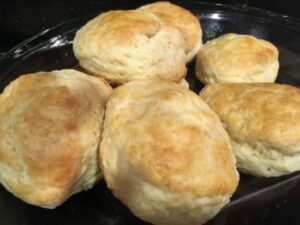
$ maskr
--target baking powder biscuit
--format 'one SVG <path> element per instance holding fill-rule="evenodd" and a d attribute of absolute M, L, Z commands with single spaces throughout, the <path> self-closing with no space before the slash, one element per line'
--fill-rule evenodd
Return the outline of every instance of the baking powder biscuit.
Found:
<path fill-rule="evenodd" d="M 244 83 L 234 84 L 212 84 L 208 85 L 201 91 L 200 95 L 219 116 L 229 134 L 237 160 L 238 168 L 242 171 L 258 176 L 267 176 L 265 177 L 278 176 L 293 172 L 300 169 L 300 93 L 299 89 L 291 86 L 271 83 L 251 84 Z"/>
<path fill-rule="evenodd" d="M 202 31 L 199 19 L 195 16 L 189 11 L 181 7 L 176 5 L 169 2 L 163 2 L 157 2 L 140 7 L 139 9 L 148 11 L 154 13 L 162 19 L 166 23 L 170 25 L 175 26 L 182 32 L 186 42 L 186 47 L 185 51 L 187 56 L 186 57 L 187 62 L 191 61 L 196 55 L 202 45 Z"/>
<path fill-rule="evenodd" d="M 185 59 L 186 61 L 185 47 L 186 43 L 182 33 L 178 28 L 166 24 L 157 16 L 153 13 L 142 10 L 129 10 L 125 11 L 119 10 L 103 13 L 90 21 L 79 30 L 76 34 L 73 45 L 74 55 L 78 59 L 81 66 L 90 73 L 101 77 L 107 80 L 110 84 L 117 85 L 123 84 L 129 81 L 145 79 L 164 79 L 179 82 L 186 74 Z"/>
<path fill-rule="evenodd" d="M 47 208 L 54 208 L 59 205 L 74 193 L 91 188 L 101 176 L 98 161 L 98 150 L 106 101 L 112 90 L 110 86 L 100 78 L 92 77 L 73 70 L 60 70 L 62 71 L 42 72 L 21 76 L 9 84 L 0 96 L 0 177 L 0 181 L 6 189 L 27 203 Z"/>
<path fill-rule="evenodd" d="M 210 41 L 204 45 L 198 53 L 196 60 L 196 66 L 195 68 L 196 76 L 203 84 L 216 83 L 234 83 L 245 82 L 249 83 L 262 82 L 274 82 L 277 76 L 279 66 L 278 57 L 278 50 L 274 45 L 267 41 L 248 35 L 241 35 L 230 33 Z"/>
<path fill-rule="evenodd" d="M 104 177 L 108 186 L 114 194 L 118 198 L 137 216 L 153 224 L 168 224 L 172 225 L 187 224 L 201 224 L 214 216 L 227 203 L 237 186 L 239 178 L 235 165 L 235 159 L 231 147 L 229 138 L 217 116 L 196 94 L 177 84 L 167 81 L 144 81 L 130 82 L 115 89 L 108 102 L 105 117 L 103 136 L 100 147 L 100 163 Z"/>
<path fill-rule="evenodd" d="M 178 84 L 183 86 L 184 87 L 188 89 L 190 88 L 190 86 L 187 80 L 186 79 L 182 79 L 179 83 L 178 81 Z"/>

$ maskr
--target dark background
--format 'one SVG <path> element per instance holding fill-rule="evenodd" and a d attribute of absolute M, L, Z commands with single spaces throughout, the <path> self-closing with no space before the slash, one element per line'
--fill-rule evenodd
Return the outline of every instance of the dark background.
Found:
<path fill-rule="evenodd" d="M 106 2 L 114 2 L 120 5 L 130 4 L 131 0 L 54 0 L 50 1 L 32 0 L 2 0 L 0 3 L 0 52 L 4 52 L 8 50 L 25 39 L 47 28 L 55 25 L 67 20 L 84 15 L 97 12 Z M 300 18 L 300 1 L 284 0 L 277 1 L 267 0 L 217 0 L 219 1 L 211 0 L 201 0 L 205 2 L 217 2 L 227 4 L 238 4 L 270 10 Z"/>
<path fill-rule="evenodd" d="M 65 21 L 88 14 L 98 12 L 108 0 L 53 0 L 51 1 L 25 0 L 0 1 L 0 53 L 7 51 L 27 38 L 43 30 Z M 272 204 L 258 216 L 260 218 L 255 225 L 300 225 L 300 190 L 295 190 L 293 194 L 279 201 Z M 206 2 L 217 2 L 227 4 L 239 4 L 243 6 L 247 6 L 260 8 L 296 17 L 300 19 L 300 1 L 283 0 L 279 1 L 263 0 L 230 0 L 208 1 L 202 0 Z M 125 1 L 119 0 L 110 0 L 115 2 L 121 6 L 126 4 L 130 4 L 130 0 Z M 255 209 L 255 203 L 253 203 L 253 209 Z M 250 212 L 240 212 L 245 214 Z M 0 217 L 0 225 L 2 224 Z"/>

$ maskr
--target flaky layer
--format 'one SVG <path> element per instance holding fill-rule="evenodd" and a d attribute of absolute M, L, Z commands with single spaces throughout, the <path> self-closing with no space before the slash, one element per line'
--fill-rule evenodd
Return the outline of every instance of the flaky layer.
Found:
<path fill-rule="evenodd" d="M 129 175 L 123 169 L 118 175 L 119 178 L 123 177 L 123 179 L 118 180 L 118 184 L 112 188 L 113 194 L 129 207 L 129 208 L 135 215 L 152 224 L 171 225 L 197 225 L 202 224 L 216 215 L 221 210 L 223 206 L 229 202 L 230 195 L 213 195 L 205 197 L 199 197 L 194 195 L 181 193 L 170 192 L 169 190 L 165 190 L 142 179 L 139 179 L 139 175 L 132 171 Z"/>
<path fill-rule="evenodd" d="M 237 159 L 237 165 L 240 170 L 246 173 L 252 174 L 256 176 L 260 176 L 269 177 L 279 176 L 290 173 L 295 171 L 300 170 L 300 153 L 284 154 L 276 149 L 269 148 L 265 146 L 263 142 L 251 143 L 241 143 L 236 141 L 232 141 L 234 152 Z"/>

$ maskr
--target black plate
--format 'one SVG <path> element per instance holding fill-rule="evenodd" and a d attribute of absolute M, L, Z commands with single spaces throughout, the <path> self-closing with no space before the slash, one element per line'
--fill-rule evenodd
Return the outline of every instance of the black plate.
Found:
<path fill-rule="evenodd" d="M 204 41 L 229 32 L 249 34 L 271 41 L 280 49 L 280 69 L 277 83 L 288 83 L 300 87 L 300 21 L 286 16 L 251 8 L 239 8 L 217 4 L 207 4 L 194 1 L 182 1 L 174 2 L 188 9 L 200 18 L 204 32 Z M 72 197 L 66 202 L 55 210 L 48 210 L 28 205 L 11 195 L 0 184 L 0 225 L 79 225 L 145 224 L 130 213 L 128 209 L 112 196 L 111 192 L 106 187 L 102 180 L 96 187 L 89 191 L 80 193 Z M 45 70 L 54 70 L 75 67 L 77 63 L 72 52 L 72 41 L 76 30 L 95 15 L 90 15 L 73 20 L 44 31 L 28 40 L 4 54 L 0 55 L 0 86 L 1 90 L 12 80 L 21 74 Z M 246 175 L 241 175 L 241 180 L 237 191 L 230 202 L 215 219 L 211 220 L 208 224 L 235 224 L 239 225 L 248 224 L 254 225 L 260 219 L 266 219 L 270 213 L 270 208 L 278 207 L 279 203 L 285 203 L 293 197 L 299 199 L 300 177 L 300 171 L 289 175 L 276 178 L 257 178 Z M 197 92 L 201 89 L 201 85 L 194 77 L 194 61 L 189 66 L 188 80 L 193 90 Z M 121 7 L 104 2 L 99 12 Z M 138 5 L 134 3 L 126 5 L 126 8 L 133 8 L 146 3 L 140 0 Z M 297 222 L 290 224 L 298 224 Z"/>

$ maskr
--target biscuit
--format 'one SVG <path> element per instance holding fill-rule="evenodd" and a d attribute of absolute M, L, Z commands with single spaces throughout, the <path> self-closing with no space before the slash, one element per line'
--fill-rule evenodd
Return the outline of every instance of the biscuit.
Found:
<path fill-rule="evenodd" d="M 119 10 L 103 13 L 90 21 L 79 30 L 74 38 L 73 49 L 75 57 L 79 60 L 79 65 L 90 73 L 101 77 L 107 80 L 111 85 L 120 85 L 132 80 L 151 79 L 164 79 L 179 82 L 186 74 L 186 70 L 185 62 L 186 58 L 184 37 L 178 28 L 166 24 L 157 16 L 153 13 L 141 10 L 129 10 L 125 11 Z"/>
<path fill-rule="evenodd" d="M 219 116 L 229 134 L 237 160 L 237 166 L 241 171 L 258 176 L 272 177 L 290 173 L 300 169 L 300 94 L 299 89 L 291 86 L 271 83 L 251 84 L 244 83 L 234 84 L 212 84 L 208 85 L 201 91 L 200 95 Z"/>
<path fill-rule="evenodd" d="M 178 81 L 178 84 L 186 88 L 186 89 L 190 89 L 190 86 L 187 80 L 186 79 L 182 79 L 179 83 Z"/>
<path fill-rule="evenodd" d="M 0 181 L 6 189 L 27 203 L 46 208 L 54 208 L 59 205 L 70 196 L 80 191 L 91 188 L 101 176 L 98 164 L 98 148 L 102 131 L 104 109 L 106 101 L 111 92 L 111 87 L 100 78 L 92 77 L 73 70 L 63 70 L 50 72 L 41 72 L 21 76 L 9 84 L 0 96 L 0 177 Z"/>
<path fill-rule="evenodd" d="M 148 11 L 154 13 L 162 19 L 166 23 L 170 25 L 175 26 L 182 32 L 186 42 L 186 50 L 185 48 L 186 56 L 186 62 L 191 61 L 197 54 L 199 50 L 202 45 L 202 31 L 199 19 L 195 16 L 189 11 L 181 7 L 176 5 L 169 2 L 157 2 L 140 7 L 139 9 Z"/>
<path fill-rule="evenodd" d="M 210 41 L 204 45 L 198 53 L 196 60 L 196 66 L 195 68 L 196 76 L 203 84 L 216 83 L 231 83 L 248 82 L 246 83 L 274 82 L 277 76 L 279 66 L 278 57 L 278 50 L 274 45 L 267 41 L 248 35 L 241 35 L 230 33 Z"/>
<path fill-rule="evenodd" d="M 115 89 L 108 102 L 105 116 L 103 136 L 100 146 L 100 165 L 107 184 L 114 194 L 118 198 L 137 216 L 144 220 L 153 224 L 200 224 L 215 216 L 228 201 L 237 186 L 239 178 L 235 165 L 235 158 L 232 151 L 229 138 L 217 116 L 197 95 L 178 84 L 167 81 L 144 81 L 129 82 Z"/>

